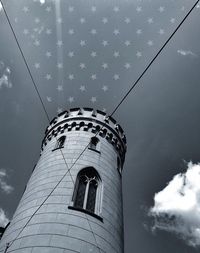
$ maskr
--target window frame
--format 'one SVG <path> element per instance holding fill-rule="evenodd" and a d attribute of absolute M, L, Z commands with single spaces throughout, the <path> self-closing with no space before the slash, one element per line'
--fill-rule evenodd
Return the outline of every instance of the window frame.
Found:
<path fill-rule="evenodd" d="M 72 198 L 72 205 L 67 208 L 71 209 L 84 212 L 85 213 L 92 215 L 92 216 L 97 218 L 103 222 L 103 220 L 101 216 L 100 218 L 102 203 L 103 188 L 101 179 L 99 173 L 92 167 L 88 167 L 81 169 L 77 175 L 76 181 Z M 89 191 L 90 183 L 94 180 L 95 180 L 97 184 L 97 187 L 95 196 L 95 200 L 94 211 L 88 209 L 87 207 L 88 201 Z M 84 176 L 88 178 L 88 180 L 86 184 L 86 186 L 84 194 L 84 199 L 82 205 L 78 206 L 78 204 L 76 207 L 77 195 L 80 183 L 80 180 L 81 176 Z"/>
<path fill-rule="evenodd" d="M 95 136 L 94 136 L 90 138 L 90 141 L 88 149 L 94 151 L 98 153 L 102 153 L 100 151 L 100 142 L 99 138 L 98 138 Z"/>
<path fill-rule="evenodd" d="M 64 148 L 64 145 L 66 140 L 66 136 L 64 135 L 60 136 L 57 140 L 56 138 L 56 142 L 55 147 L 52 151 L 59 149 Z M 61 140 L 62 139 L 64 140 Z"/>

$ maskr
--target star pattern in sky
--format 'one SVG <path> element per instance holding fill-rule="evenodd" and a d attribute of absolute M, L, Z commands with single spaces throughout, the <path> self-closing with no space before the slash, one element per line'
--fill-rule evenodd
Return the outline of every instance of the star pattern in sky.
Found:
<path fill-rule="evenodd" d="M 71 0 L 66 1 L 58 0 L 46 0 L 20 1 L 17 6 L 17 12 L 15 7 L 16 1 L 12 0 L 5 4 L 12 19 L 12 22 L 21 46 L 33 73 L 35 80 L 46 104 L 53 103 L 58 113 L 61 112 L 64 108 L 74 106 L 90 106 L 99 108 L 105 111 L 110 111 L 117 104 L 141 71 L 156 53 L 160 48 L 184 16 L 191 5 L 190 1 L 186 0 L 172 0 L 165 2 L 158 0 L 154 1 L 150 0 L 130 0 L 118 2 L 112 1 L 95 2 L 82 0 L 75 2 Z"/>

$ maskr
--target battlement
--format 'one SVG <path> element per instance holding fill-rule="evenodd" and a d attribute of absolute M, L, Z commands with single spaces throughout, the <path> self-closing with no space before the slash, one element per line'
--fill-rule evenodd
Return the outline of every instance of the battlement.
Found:
<path fill-rule="evenodd" d="M 45 132 L 45 136 L 42 143 L 42 150 L 49 140 L 50 141 L 53 137 L 55 137 L 60 133 L 71 131 L 89 131 L 102 137 L 112 144 L 119 153 L 119 154 L 123 161 L 126 151 L 126 138 L 123 130 L 119 124 L 110 116 L 109 117 L 106 113 L 99 110 L 95 110 L 91 108 L 73 108 L 68 111 L 64 111 L 61 113 L 51 121 Z"/>
<path fill-rule="evenodd" d="M 104 112 L 87 108 L 75 108 L 61 113 L 51 121 L 50 125 L 46 129 L 45 136 L 42 142 L 42 150 L 41 155 L 31 175 L 19 204 L 10 224 L 5 231 L 0 228 L 0 238 L 2 233 L 3 235 L 0 241 L 0 253 L 7 252 L 52 252 L 56 253 L 65 252 L 71 253 L 78 252 L 85 252 L 124 253 L 123 229 L 122 172 L 126 149 L 126 139 L 122 129 L 113 118 L 108 116 Z M 27 216 L 32 215 L 33 218 L 28 228 L 23 230 L 19 237 L 16 237 L 16 231 L 21 229 L 23 224 L 27 224 Z M 37 209 L 40 203 L 41 210 L 35 215 L 34 211 Z"/>

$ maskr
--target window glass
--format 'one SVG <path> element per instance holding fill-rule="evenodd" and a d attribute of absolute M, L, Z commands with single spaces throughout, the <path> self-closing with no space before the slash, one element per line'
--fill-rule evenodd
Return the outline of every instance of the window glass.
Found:
<path fill-rule="evenodd" d="M 77 177 L 75 189 L 74 206 L 78 208 L 82 208 L 94 213 L 95 213 L 96 208 L 99 200 L 97 202 L 97 195 L 101 196 L 100 195 L 100 178 L 97 172 L 94 168 L 89 167 L 84 169 L 80 171 Z"/>

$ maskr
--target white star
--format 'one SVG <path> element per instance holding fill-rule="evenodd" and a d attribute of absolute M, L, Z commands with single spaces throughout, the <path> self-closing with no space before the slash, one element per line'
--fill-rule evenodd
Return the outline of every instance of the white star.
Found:
<path fill-rule="evenodd" d="M 200 4 L 198 4 L 197 3 L 196 8 L 200 8 Z"/>
<path fill-rule="evenodd" d="M 165 29 L 160 29 L 159 32 L 160 35 L 163 35 L 165 33 L 164 30 Z"/>
<path fill-rule="evenodd" d="M 36 69 L 39 69 L 40 67 L 40 63 L 35 63 L 34 65 Z"/>
<path fill-rule="evenodd" d="M 91 52 L 91 57 L 96 57 L 97 55 L 98 54 L 94 51 Z"/>
<path fill-rule="evenodd" d="M 162 12 L 166 9 L 165 8 L 164 6 L 160 6 L 158 10 L 160 11 L 158 12 Z"/>
<path fill-rule="evenodd" d="M 116 74 L 113 76 L 114 80 L 118 80 L 119 79 L 119 75 L 117 74 Z"/>
<path fill-rule="evenodd" d="M 116 5 L 113 9 L 114 12 L 119 12 L 119 7 L 117 6 Z"/>
<path fill-rule="evenodd" d="M 148 21 L 149 24 L 152 24 L 154 22 L 153 19 L 154 18 L 149 18 Z"/>
<path fill-rule="evenodd" d="M 91 77 L 92 80 L 96 80 L 97 78 L 96 74 L 92 74 Z"/>
<path fill-rule="evenodd" d="M 82 92 L 85 91 L 86 91 L 86 89 L 84 85 L 82 85 L 81 84 L 80 89 Z"/>
<path fill-rule="evenodd" d="M 59 62 L 57 64 L 57 68 L 60 69 L 64 68 L 63 67 L 63 63 Z"/>
<path fill-rule="evenodd" d="M 102 89 L 105 93 L 108 89 L 108 86 L 104 85 L 102 88 Z"/>
<path fill-rule="evenodd" d="M 57 20 L 58 23 L 61 24 L 63 23 L 62 18 L 59 17 Z"/>
<path fill-rule="evenodd" d="M 102 43 L 104 47 L 108 45 L 108 41 L 105 41 L 105 39 Z"/>
<path fill-rule="evenodd" d="M 142 55 L 143 54 L 139 51 L 137 51 L 136 55 L 139 59 Z"/>
<path fill-rule="evenodd" d="M 120 33 L 118 29 L 116 29 L 112 32 L 116 35 L 118 35 Z"/>
<path fill-rule="evenodd" d="M 130 46 L 131 44 L 132 43 L 128 40 L 127 40 L 123 43 L 127 46 Z"/>
<path fill-rule="evenodd" d="M 68 99 L 68 100 L 70 103 L 74 102 L 74 97 L 71 97 L 71 95 Z"/>
<path fill-rule="evenodd" d="M 115 51 L 113 55 L 115 58 L 119 57 L 120 56 L 119 52 Z"/>
<path fill-rule="evenodd" d="M 94 103 L 98 100 L 97 99 L 96 97 L 92 97 L 91 100 L 92 103 Z"/>
<path fill-rule="evenodd" d="M 46 9 L 47 12 L 50 12 L 51 11 L 51 7 L 49 6 L 47 6 Z"/>
<path fill-rule="evenodd" d="M 62 40 L 58 40 L 57 42 L 57 46 L 60 47 L 64 44 L 63 43 Z"/>
<path fill-rule="evenodd" d="M 135 32 L 139 35 L 142 34 L 142 29 L 139 29 Z"/>
<path fill-rule="evenodd" d="M 48 57 L 48 58 L 52 56 L 51 52 L 47 51 L 46 53 L 46 57 Z"/>
<path fill-rule="evenodd" d="M 68 10 L 69 12 L 73 12 L 74 11 L 74 7 L 73 6 L 69 6 Z"/>
<path fill-rule="evenodd" d="M 86 67 L 85 63 L 80 63 L 80 68 L 82 69 L 86 68 Z"/>
<path fill-rule="evenodd" d="M 106 108 L 103 108 L 102 111 L 105 112 L 106 112 Z"/>
<path fill-rule="evenodd" d="M 103 63 L 102 66 L 105 70 L 106 69 L 108 68 L 108 64 L 107 63 Z"/>
<path fill-rule="evenodd" d="M 39 40 L 35 40 L 34 43 L 35 46 L 40 46 L 40 41 Z"/>
<path fill-rule="evenodd" d="M 185 6 L 182 6 L 181 11 L 185 11 Z"/>
<path fill-rule="evenodd" d="M 52 31 L 51 29 L 46 29 L 46 34 L 49 35 L 53 32 Z"/>
<path fill-rule="evenodd" d="M 46 97 L 48 102 L 52 102 L 52 98 L 48 96 Z"/>
<path fill-rule="evenodd" d="M 127 69 L 129 69 L 131 67 L 130 63 L 125 63 L 124 67 Z"/>
<path fill-rule="evenodd" d="M 102 21 L 104 24 L 108 23 L 108 20 L 105 16 L 102 20 Z"/>
<path fill-rule="evenodd" d="M 153 46 L 153 44 L 154 44 L 152 40 L 150 40 L 147 42 L 148 46 Z"/>
<path fill-rule="evenodd" d="M 125 23 L 129 24 L 131 22 L 130 18 L 126 17 L 124 21 Z"/>
<path fill-rule="evenodd" d="M 97 33 L 96 29 L 93 29 L 89 32 L 93 35 L 97 34 Z"/>
<path fill-rule="evenodd" d="M 85 46 L 86 45 L 86 41 L 82 40 L 81 39 L 80 44 L 81 46 Z"/>
<path fill-rule="evenodd" d="M 51 74 L 46 74 L 45 78 L 48 80 L 52 79 Z"/>
<path fill-rule="evenodd" d="M 62 85 L 58 85 L 57 88 L 58 91 L 63 91 L 63 86 Z"/>
<path fill-rule="evenodd" d="M 171 23 L 175 23 L 175 18 L 171 18 L 170 21 Z"/>
<path fill-rule="evenodd" d="M 58 115 L 59 114 L 64 111 L 63 110 L 62 108 L 58 108 L 57 111 Z"/>
<path fill-rule="evenodd" d="M 25 35 L 29 34 L 29 30 L 28 29 L 24 29 L 23 32 L 24 36 Z"/>
<path fill-rule="evenodd" d="M 35 18 L 34 22 L 37 24 L 40 23 L 40 19 L 38 18 L 39 17 Z"/>
<path fill-rule="evenodd" d="M 74 55 L 74 52 L 72 51 L 71 50 L 68 54 L 68 55 L 71 59 Z"/>
<path fill-rule="evenodd" d="M 85 19 L 86 18 L 80 18 L 80 23 L 82 24 L 86 22 Z"/>
<path fill-rule="evenodd" d="M 74 75 L 73 74 L 69 74 L 68 78 L 70 79 L 68 80 L 73 80 L 74 79 Z"/>
<path fill-rule="evenodd" d="M 92 6 L 91 9 L 92 12 L 96 12 L 96 6 Z"/>
<path fill-rule="evenodd" d="M 23 10 L 25 13 L 29 12 L 29 9 L 26 5 L 25 7 L 24 5 Z"/>
<path fill-rule="evenodd" d="M 141 12 L 142 11 L 142 7 L 141 6 L 137 6 L 136 10 L 137 12 Z"/>
<path fill-rule="evenodd" d="M 73 29 L 69 29 L 68 33 L 71 35 L 75 34 L 74 33 L 74 30 Z"/>

